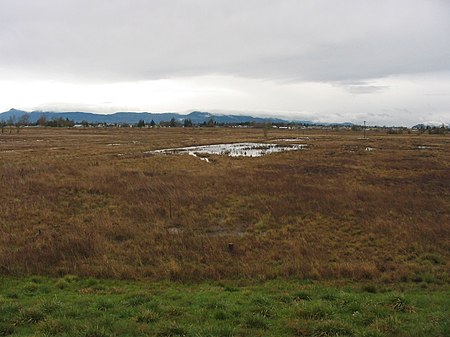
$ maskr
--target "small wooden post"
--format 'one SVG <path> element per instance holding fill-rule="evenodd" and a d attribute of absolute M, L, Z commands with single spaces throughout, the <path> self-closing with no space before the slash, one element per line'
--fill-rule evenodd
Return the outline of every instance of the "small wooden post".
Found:
<path fill-rule="evenodd" d="M 235 252 L 234 251 L 234 243 L 229 242 L 228 245 L 228 251 L 231 253 Z"/>

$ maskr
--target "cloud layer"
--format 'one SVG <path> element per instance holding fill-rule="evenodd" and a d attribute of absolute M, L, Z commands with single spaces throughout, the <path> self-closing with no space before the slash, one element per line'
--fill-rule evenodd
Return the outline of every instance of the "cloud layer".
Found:
<path fill-rule="evenodd" d="M 0 4 L 0 73 L 2 82 L 40 80 L 69 83 L 133 83 L 169 79 L 174 81 L 198 78 L 226 78 L 243 79 L 238 83 L 233 80 L 233 89 L 223 85 L 224 90 L 232 89 L 238 95 L 245 92 L 246 81 L 250 79 L 256 82 L 269 81 L 279 85 L 317 83 L 330 83 L 348 92 L 347 100 L 354 95 L 370 96 L 383 94 L 396 79 L 409 78 L 414 81 L 439 77 L 437 91 L 428 94 L 435 95 L 448 87 L 450 67 L 450 0 L 344 0 L 340 1 L 310 0 L 290 0 L 272 1 L 266 0 L 228 1 L 210 0 L 95 0 L 2 0 Z M 211 99 L 206 92 L 203 97 L 197 97 L 197 104 L 211 107 Z M 450 106 L 438 108 L 443 116 L 450 111 Z M 315 85 L 318 97 L 328 93 Z M 293 110 L 306 110 L 300 101 Z M 422 101 L 433 102 L 433 96 L 428 96 Z M 222 101 L 217 108 L 228 108 Z M 400 90 L 399 96 L 408 95 Z M 254 109 L 264 109 L 256 104 Z"/>
<path fill-rule="evenodd" d="M 260 1 L 202 1 L 84 0 L 48 0 L 32 1 L 2 0 L 0 19 L 1 24 L 0 37 L 3 51 L 0 55 L 0 65 L 14 70 L 49 74 L 53 77 L 70 76 L 107 80 L 154 79 L 215 73 L 249 77 L 288 80 L 304 80 L 335 81 L 384 77 L 388 75 L 446 70 L 450 69 L 450 2 L 429 0 L 363 1 Z"/>

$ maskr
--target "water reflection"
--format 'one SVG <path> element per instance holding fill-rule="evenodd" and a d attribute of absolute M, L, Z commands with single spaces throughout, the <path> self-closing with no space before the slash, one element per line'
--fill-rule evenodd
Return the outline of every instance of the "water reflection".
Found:
<path fill-rule="evenodd" d="M 187 154 L 200 157 L 202 159 L 208 159 L 201 156 L 208 155 L 226 155 L 234 157 L 242 156 L 249 157 L 259 157 L 267 154 L 279 152 L 300 150 L 305 148 L 306 144 L 293 144 L 285 145 L 262 143 L 230 143 L 228 144 L 218 144 L 178 148 L 164 149 L 147 152 L 148 153 L 163 153 L 168 154 L 172 153 L 179 154 Z"/>

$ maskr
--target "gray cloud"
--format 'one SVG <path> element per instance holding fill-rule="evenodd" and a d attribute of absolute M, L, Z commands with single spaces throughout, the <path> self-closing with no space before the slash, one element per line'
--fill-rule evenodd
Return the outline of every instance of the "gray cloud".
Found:
<path fill-rule="evenodd" d="M 192 109 L 278 115 L 298 119 L 363 122 L 391 125 L 396 124 L 413 125 L 421 121 L 450 121 L 450 104 L 448 98 L 450 90 L 450 0 L 245 0 L 0 0 L 0 7 L 0 111 L 13 107 L 26 109 L 85 110 L 100 112 L 127 111 L 187 111 Z"/>
<path fill-rule="evenodd" d="M 349 92 L 353 94 L 369 94 L 381 92 L 388 89 L 388 86 L 384 85 L 380 85 L 372 84 L 368 81 L 341 81 L 336 83 L 337 86 L 340 86 L 344 88 Z"/>
<path fill-rule="evenodd" d="M 382 0 L 376 1 L 349 0 L 339 1 L 309 0 L 301 1 L 229 0 L 225 1 L 207 0 L 176 1 L 172 0 L 149 1 L 139 0 L 2 0 L 0 4 L 0 69 L 3 78 L 36 77 L 65 80 L 126 81 L 215 74 L 283 81 L 354 81 L 398 75 L 450 70 L 450 1 L 441 0 Z M 347 85 L 348 90 L 361 93 L 374 92 L 383 88 L 367 85 Z"/>

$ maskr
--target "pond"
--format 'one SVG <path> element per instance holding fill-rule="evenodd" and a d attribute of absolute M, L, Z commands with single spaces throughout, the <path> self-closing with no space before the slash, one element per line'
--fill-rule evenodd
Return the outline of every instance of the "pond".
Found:
<path fill-rule="evenodd" d="M 155 154 L 159 153 L 164 154 L 186 154 L 198 157 L 204 160 L 209 161 L 203 156 L 208 155 L 225 155 L 233 157 L 243 156 L 248 157 L 259 157 L 271 153 L 300 150 L 304 149 L 308 145 L 302 144 L 295 144 L 283 145 L 267 143 L 252 143 L 238 143 L 218 144 L 188 147 L 164 149 L 146 152 Z"/>

